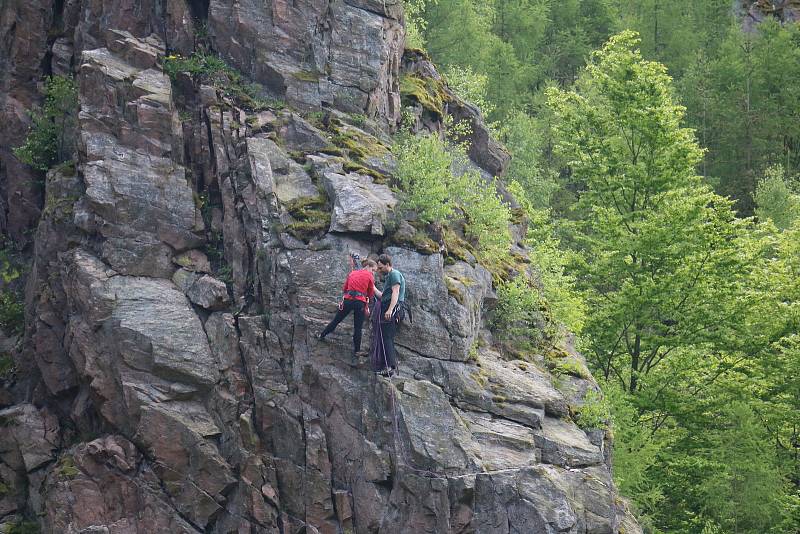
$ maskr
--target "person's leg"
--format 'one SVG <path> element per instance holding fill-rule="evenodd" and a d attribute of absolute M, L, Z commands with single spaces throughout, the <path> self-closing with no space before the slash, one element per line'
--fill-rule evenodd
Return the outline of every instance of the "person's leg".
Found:
<path fill-rule="evenodd" d="M 393 320 L 385 321 L 381 318 L 381 331 L 383 339 L 386 362 L 391 370 L 397 367 L 395 348 L 394 345 L 394 338 L 396 331 L 396 324 Z"/>
<path fill-rule="evenodd" d="M 389 369 L 397 369 L 397 352 L 394 347 L 394 336 L 397 331 L 397 324 L 393 321 L 389 321 L 385 323 L 381 323 L 381 329 L 383 332 L 383 341 L 386 345 L 386 360 L 389 364 Z"/>
<path fill-rule="evenodd" d="M 354 353 L 360 352 L 361 347 L 363 323 L 365 318 L 364 303 L 354 299 L 353 314 L 354 312 L 354 326 L 353 339 Z"/>
<path fill-rule="evenodd" d="M 345 300 L 343 309 L 337 311 L 337 313 L 333 319 L 325 328 L 320 335 L 320 338 L 323 338 L 335 330 L 338 325 L 350 312 L 352 308 L 348 306 L 349 300 Z"/>

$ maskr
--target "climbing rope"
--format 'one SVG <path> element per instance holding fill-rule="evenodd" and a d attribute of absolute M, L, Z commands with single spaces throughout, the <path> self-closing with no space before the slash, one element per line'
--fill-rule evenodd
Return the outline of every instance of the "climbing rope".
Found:
<path fill-rule="evenodd" d="M 403 441 L 400 436 L 399 423 L 399 418 L 397 412 L 397 403 L 394 383 L 389 379 L 390 406 L 391 410 L 394 447 L 399 466 L 402 466 L 426 478 L 431 478 L 448 479 L 446 475 L 414 466 L 403 444 Z M 383 357 L 383 369 L 390 369 L 380 325 L 381 321 L 381 308 L 380 301 L 377 301 L 372 313 L 377 313 L 376 320 L 372 320 L 375 327 L 373 334 L 377 339 L 376 345 Z M 378 366 L 381 362 L 373 359 L 373 370 L 377 371 Z M 395 373 L 399 374 L 399 363 L 395 360 Z"/>

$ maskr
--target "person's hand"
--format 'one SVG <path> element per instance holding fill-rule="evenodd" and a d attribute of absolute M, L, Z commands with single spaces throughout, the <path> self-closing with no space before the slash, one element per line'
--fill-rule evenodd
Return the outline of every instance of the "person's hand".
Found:
<path fill-rule="evenodd" d="M 369 306 L 365 307 L 365 316 L 369 317 L 371 315 L 371 311 L 369 307 L 367 307 Z"/>
<path fill-rule="evenodd" d="M 388 321 L 389 320 L 391 319 L 391 313 L 388 309 L 384 314 L 384 319 Z"/>

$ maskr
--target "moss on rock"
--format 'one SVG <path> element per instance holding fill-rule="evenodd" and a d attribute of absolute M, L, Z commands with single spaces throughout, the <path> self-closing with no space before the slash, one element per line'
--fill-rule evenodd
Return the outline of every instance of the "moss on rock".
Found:
<path fill-rule="evenodd" d="M 405 100 L 412 99 L 421 104 L 423 108 L 441 117 L 444 115 L 444 104 L 452 100 L 445 90 L 443 81 L 432 78 L 424 78 L 414 75 L 402 75 L 400 81 L 400 91 L 401 97 Z"/>
<path fill-rule="evenodd" d="M 307 242 L 318 234 L 326 232 L 330 225 L 331 219 L 331 215 L 327 205 L 327 199 L 322 195 L 315 197 L 303 197 L 294 200 L 284 205 L 288 212 L 296 221 L 287 225 L 286 230 L 290 235 Z"/>

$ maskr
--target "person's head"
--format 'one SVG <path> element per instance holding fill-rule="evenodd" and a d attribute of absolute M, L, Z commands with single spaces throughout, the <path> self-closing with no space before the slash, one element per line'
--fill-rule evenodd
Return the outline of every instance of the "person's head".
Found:
<path fill-rule="evenodd" d="M 392 270 L 392 259 L 389 255 L 385 254 L 381 254 L 378 258 L 377 263 L 377 271 L 385 274 Z"/>
<path fill-rule="evenodd" d="M 361 264 L 362 268 L 368 270 L 373 273 L 377 272 L 378 267 L 376 262 L 370 259 L 366 259 L 361 262 Z"/>

